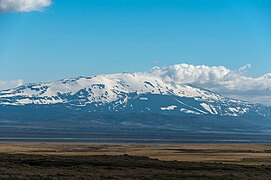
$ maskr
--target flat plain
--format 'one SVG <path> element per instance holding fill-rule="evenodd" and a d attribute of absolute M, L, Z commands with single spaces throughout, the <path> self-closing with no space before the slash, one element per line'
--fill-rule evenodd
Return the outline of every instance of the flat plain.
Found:
<path fill-rule="evenodd" d="M 158 179 L 250 179 L 271 179 L 271 145 L 257 144 L 96 144 L 86 143 L 82 144 L 76 143 L 68 143 L 2 143 L 0 146 L 0 179 Z"/>

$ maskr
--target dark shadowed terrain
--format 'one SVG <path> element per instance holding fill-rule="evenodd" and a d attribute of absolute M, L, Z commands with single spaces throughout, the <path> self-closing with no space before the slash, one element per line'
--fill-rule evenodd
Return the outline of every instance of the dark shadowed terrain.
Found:
<path fill-rule="evenodd" d="M 0 179 L 270 179 L 271 175 L 271 166 L 252 166 L 234 165 L 215 163 L 204 163 L 167 161 L 161 161 L 157 159 L 151 159 L 147 157 L 122 155 L 118 156 L 101 155 L 97 156 L 66 156 L 46 155 L 0 154 L 1 161 L 0 164 Z"/>

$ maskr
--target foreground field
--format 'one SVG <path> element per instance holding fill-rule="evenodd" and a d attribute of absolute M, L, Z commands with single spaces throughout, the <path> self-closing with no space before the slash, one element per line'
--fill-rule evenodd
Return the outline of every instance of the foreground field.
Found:
<path fill-rule="evenodd" d="M 271 145 L 228 145 L 187 144 L 177 145 L 119 145 L 79 144 L 0 144 L 0 179 L 200 179 L 270 179 L 271 175 Z"/>

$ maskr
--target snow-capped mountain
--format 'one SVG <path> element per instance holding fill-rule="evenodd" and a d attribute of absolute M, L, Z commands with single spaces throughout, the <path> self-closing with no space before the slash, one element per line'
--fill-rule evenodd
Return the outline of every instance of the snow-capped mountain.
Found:
<path fill-rule="evenodd" d="M 0 91 L 0 106 L 25 106 L 29 105 L 33 106 L 46 105 L 60 105 L 79 110 L 86 110 L 90 112 L 98 112 L 102 113 L 111 112 L 145 112 L 169 114 L 181 114 L 210 115 L 232 116 L 255 115 L 266 117 L 271 117 L 271 108 L 260 104 L 253 104 L 243 101 L 227 98 L 209 91 L 187 85 L 183 85 L 168 83 L 158 78 L 148 74 L 138 73 L 121 73 L 117 74 L 101 75 L 89 77 L 82 77 L 59 80 L 54 82 L 26 84 L 13 89 L 5 90 Z"/>

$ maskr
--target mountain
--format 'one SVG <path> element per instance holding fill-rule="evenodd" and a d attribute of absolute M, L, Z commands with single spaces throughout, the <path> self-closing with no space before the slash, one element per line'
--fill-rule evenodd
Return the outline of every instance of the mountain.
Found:
<path fill-rule="evenodd" d="M 254 104 L 239 100 L 224 97 L 210 91 L 187 85 L 182 85 L 169 83 L 148 74 L 138 73 L 121 73 L 117 74 L 101 75 L 89 77 L 80 77 L 60 80 L 55 82 L 26 84 L 13 89 L 5 90 L 0 91 L 0 106 L 18 106 L 61 105 L 71 109 L 89 111 L 87 112 L 106 113 L 121 112 L 128 113 L 153 113 L 173 115 L 193 114 L 198 115 L 231 116 L 257 116 L 271 118 L 271 107 L 258 104 Z"/>
<path fill-rule="evenodd" d="M 267 106 L 224 97 L 213 92 L 192 86 L 169 83 L 146 73 L 121 73 L 115 74 L 103 75 L 65 79 L 53 82 L 27 84 L 11 89 L 0 91 L 0 141 L 12 140 L 19 141 L 35 140 L 40 141 L 59 141 L 124 142 L 216 142 L 243 142 L 270 143 L 271 136 L 270 132 L 271 124 L 271 108 Z"/>

